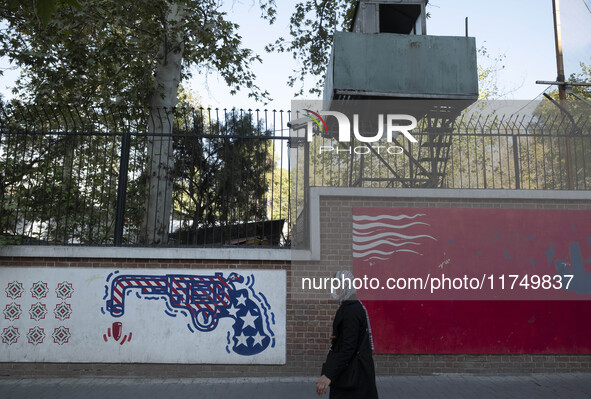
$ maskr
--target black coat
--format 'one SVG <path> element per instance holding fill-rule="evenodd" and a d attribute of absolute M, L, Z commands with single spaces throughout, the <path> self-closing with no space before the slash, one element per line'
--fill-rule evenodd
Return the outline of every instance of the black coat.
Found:
<path fill-rule="evenodd" d="M 364 307 L 358 300 L 343 301 L 337 311 L 333 323 L 333 341 L 325 363 L 322 370 L 322 374 L 333 380 L 345 369 L 350 361 L 359 353 L 359 378 L 357 388 L 352 390 L 344 390 L 331 386 L 329 399 L 377 399 L 378 397 L 375 381 L 375 372 L 369 336 L 367 318 Z"/>

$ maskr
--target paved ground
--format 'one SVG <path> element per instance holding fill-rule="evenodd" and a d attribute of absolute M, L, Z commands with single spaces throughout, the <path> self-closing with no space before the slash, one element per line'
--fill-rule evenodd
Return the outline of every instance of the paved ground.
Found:
<path fill-rule="evenodd" d="M 187 398 L 204 399 L 213 398 L 220 399 L 229 398 L 244 399 L 265 398 L 296 399 L 317 397 L 314 392 L 314 378 L 296 378 L 195 379 L 160 379 L 156 380 L 121 378 L 40 379 L 0 379 L 0 398 L 5 399 L 79 398 L 88 399 L 100 398 L 119 399 L 164 399 Z M 454 398 L 484 399 L 533 398 L 537 399 L 556 398 L 591 398 L 591 374 L 539 374 L 527 376 L 485 376 L 457 375 L 378 377 L 378 387 L 381 399 L 389 398 L 422 399 Z"/>

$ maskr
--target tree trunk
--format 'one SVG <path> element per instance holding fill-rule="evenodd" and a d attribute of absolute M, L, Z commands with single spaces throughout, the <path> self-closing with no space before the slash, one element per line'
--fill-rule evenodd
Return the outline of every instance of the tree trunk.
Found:
<path fill-rule="evenodd" d="M 178 28 L 183 20 L 185 9 L 180 5 L 172 2 L 166 17 L 166 36 L 160 46 L 155 75 L 155 89 L 151 99 L 150 118 L 148 122 L 147 155 L 147 192 L 145 202 L 145 213 L 140 240 L 143 244 L 150 245 L 166 244 L 168 240 L 168 234 L 172 204 L 174 158 L 173 153 L 173 112 L 177 99 L 177 92 L 181 74 L 183 47 L 182 35 Z"/>

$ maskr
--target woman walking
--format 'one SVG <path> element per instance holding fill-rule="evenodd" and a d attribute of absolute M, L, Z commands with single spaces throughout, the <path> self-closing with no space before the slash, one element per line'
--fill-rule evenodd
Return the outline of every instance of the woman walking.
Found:
<path fill-rule="evenodd" d="M 330 386 L 329 399 L 377 399 L 378 395 L 375 380 L 375 372 L 372 354 L 373 350 L 373 345 L 369 320 L 365 307 L 357 298 L 353 283 L 354 277 L 350 271 L 338 271 L 336 276 L 344 286 L 332 293 L 333 297 L 340 303 L 333 322 L 331 346 L 326 361 L 323 365 L 321 377 L 316 381 L 316 392 L 321 397 Z"/>

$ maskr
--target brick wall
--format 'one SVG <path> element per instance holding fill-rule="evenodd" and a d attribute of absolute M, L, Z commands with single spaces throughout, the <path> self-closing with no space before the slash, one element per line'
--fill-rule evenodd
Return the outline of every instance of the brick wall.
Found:
<path fill-rule="evenodd" d="M 301 290 L 302 277 L 330 277 L 338 270 L 352 269 L 351 238 L 351 207 L 463 207 L 541 209 L 591 209 L 591 200 L 467 199 L 407 198 L 388 198 L 326 195 L 320 196 L 319 209 L 321 256 L 319 261 L 293 261 L 235 260 L 115 259 L 0 257 L 0 266 L 21 266 L 135 268 L 283 269 L 287 271 L 287 341 L 286 366 L 239 365 L 163 364 L 0 363 L 0 376 L 53 376 L 57 377 L 94 376 L 221 377 L 258 376 L 311 376 L 318 374 L 328 348 L 332 318 L 337 306 L 326 291 Z M 447 373 L 512 374 L 546 372 L 591 371 L 591 355 L 424 355 L 390 354 L 375 356 L 377 374 L 386 375 Z"/>
<path fill-rule="evenodd" d="M 394 207 L 477 208 L 538 209 L 554 209 L 591 210 L 591 198 L 583 200 L 553 199 L 513 199 L 441 198 L 390 198 L 346 196 L 320 196 L 319 212 L 320 220 L 321 259 L 315 262 L 293 261 L 291 276 L 293 300 L 322 301 L 330 296 L 325 292 L 315 292 L 301 289 L 301 278 L 306 277 L 315 277 L 319 278 L 331 276 L 338 270 L 352 270 L 352 247 L 351 216 L 353 207 Z M 450 373 L 505 374 L 537 373 L 579 371 L 591 371 L 591 355 L 536 355 L 526 354 L 504 355 L 481 355 L 451 354 L 441 355 L 379 354 L 374 356 L 377 374 L 384 375 Z M 326 337 L 326 333 L 330 328 L 330 320 L 310 319 L 309 337 Z M 313 353 L 312 368 L 316 370 L 326 354 L 326 345 L 319 345 L 319 352 Z M 318 306 L 319 313 L 325 309 Z"/>

